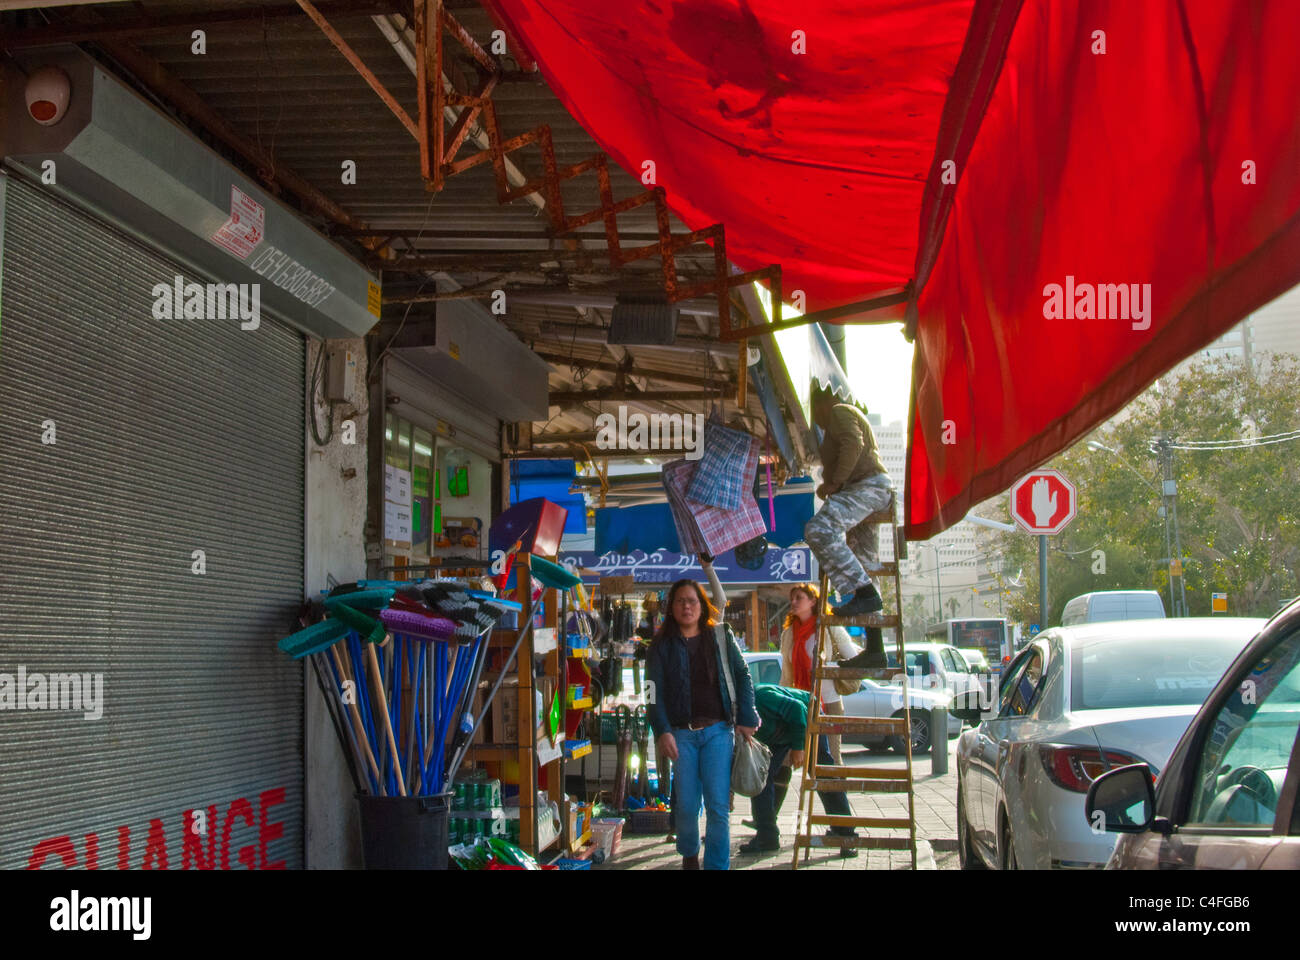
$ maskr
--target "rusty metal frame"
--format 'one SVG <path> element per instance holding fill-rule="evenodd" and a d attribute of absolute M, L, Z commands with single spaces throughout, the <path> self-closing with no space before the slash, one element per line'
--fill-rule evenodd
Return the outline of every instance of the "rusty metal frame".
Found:
<path fill-rule="evenodd" d="M 507 139 L 502 134 L 491 94 L 502 75 L 499 66 L 448 10 L 443 0 L 412 0 L 418 92 L 418 120 L 413 121 L 309 0 L 296 0 L 419 142 L 422 174 L 430 191 L 441 191 L 447 179 L 486 163 L 492 165 L 499 203 L 506 204 L 538 192 L 544 199 L 551 237 L 558 238 L 600 221 L 604 223 L 609 263 L 616 270 L 632 262 L 652 257 L 660 258 L 663 288 L 670 303 L 710 296 L 717 299 L 720 341 L 740 341 L 742 358 L 748 337 L 899 304 L 908 298 L 910 290 L 788 319 L 783 317 L 782 271 L 779 263 L 733 275 L 726 254 L 725 227 L 719 223 L 684 234 L 673 234 L 665 190 L 657 185 L 632 197 L 614 200 L 607 155 L 602 153 L 563 168 L 558 167 L 551 130 L 547 123 Z M 764 280 L 771 291 L 772 321 L 736 327 L 732 325 L 730 290 Z M 481 69 L 482 77 L 473 92 L 443 88 L 444 38 L 454 39 Z M 658 237 L 656 241 L 625 248 L 619 237 L 617 215 L 653 203 Z M 601 206 L 572 216 L 566 215 L 560 184 L 590 173 L 596 176 Z M 678 279 L 676 253 L 699 244 L 713 248 L 713 274 L 709 279 L 685 285 Z M 542 174 L 513 187 L 506 175 L 506 156 L 535 145 L 541 156 Z M 479 120 L 489 142 L 486 148 L 458 158 L 474 120 Z M 463 108 L 448 132 L 444 127 L 448 106 Z"/>

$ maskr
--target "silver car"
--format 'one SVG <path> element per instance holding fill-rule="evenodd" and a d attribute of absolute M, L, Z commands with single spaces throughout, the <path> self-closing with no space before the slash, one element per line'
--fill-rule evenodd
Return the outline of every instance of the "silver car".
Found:
<path fill-rule="evenodd" d="M 1091 829 L 1084 817 L 1085 798 L 1091 783 L 1107 769 L 1144 762 L 1156 776 L 1195 714 L 1228 665 L 1264 625 L 1265 620 L 1220 617 L 1111 622 L 1050 629 L 1034 637 L 1003 673 L 997 702 L 979 725 L 961 735 L 957 755 L 957 802 L 958 844 L 963 868 L 1103 867 L 1115 846 L 1115 835 Z"/>
<path fill-rule="evenodd" d="M 1275 616 L 1224 675 L 1182 737 L 1155 789 L 1142 767 L 1126 767 L 1101 775 L 1090 788 L 1085 809 L 1089 828 L 1122 834 L 1107 867 L 1114 869 L 1300 869 L 1300 601 Z"/>
<path fill-rule="evenodd" d="M 901 685 L 883 683 L 868 679 L 860 681 L 859 691 L 842 697 L 845 716 L 886 718 L 901 714 L 903 705 Z M 911 715 L 912 752 L 922 753 L 930 749 L 932 737 L 929 710 L 939 707 L 948 708 L 951 700 L 943 690 L 923 690 L 909 683 L 908 699 Z M 780 684 L 780 653 L 745 653 L 744 658 L 750 669 L 754 683 Z M 842 736 L 842 742 L 863 744 L 873 749 L 894 749 L 900 753 L 905 749 L 900 737 L 892 737 L 887 740 L 862 734 Z M 948 739 L 953 739 L 961 734 L 962 721 L 950 713 L 947 718 Z"/>

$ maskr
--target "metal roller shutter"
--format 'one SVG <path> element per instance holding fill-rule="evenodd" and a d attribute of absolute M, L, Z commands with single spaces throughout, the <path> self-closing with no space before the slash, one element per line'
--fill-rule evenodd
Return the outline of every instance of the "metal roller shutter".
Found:
<path fill-rule="evenodd" d="M 185 270 L 27 184 L 0 177 L 4 232 L 0 303 L 0 672 L 103 674 L 101 720 L 73 711 L 0 709 L 0 868 L 24 867 L 42 841 L 45 865 L 182 867 L 186 810 L 203 810 L 208 832 L 189 841 L 218 866 L 302 866 L 302 670 L 274 648 L 296 612 L 303 590 L 304 345 L 301 336 L 264 314 L 259 330 L 242 331 L 238 321 L 155 320 L 151 289 Z M 194 550 L 206 551 L 206 576 L 192 573 Z M 42 444 L 43 422 L 54 420 L 57 443 Z"/>

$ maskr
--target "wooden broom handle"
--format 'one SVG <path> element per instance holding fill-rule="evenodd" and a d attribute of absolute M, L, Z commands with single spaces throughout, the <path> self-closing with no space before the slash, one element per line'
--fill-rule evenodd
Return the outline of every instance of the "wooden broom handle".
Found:
<path fill-rule="evenodd" d="M 366 643 L 371 676 L 377 695 L 384 721 L 384 727 L 389 745 L 393 770 L 397 780 L 400 796 L 407 796 L 406 788 L 398 760 L 398 753 L 390 718 L 374 644 Z"/>
<path fill-rule="evenodd" d="M 378 785 L 380 796 L 384 795 L 383 779 L 380 775 L 377 764 L 369 745 L 357 702 L 359 692 L 356 688 L 356 683 L 346 669 L 336 646 L 331 646 L 330 651 L 340 677 L 353 683 L 353 694 L 349 707 L 357 742 L 361 748 Z"/>

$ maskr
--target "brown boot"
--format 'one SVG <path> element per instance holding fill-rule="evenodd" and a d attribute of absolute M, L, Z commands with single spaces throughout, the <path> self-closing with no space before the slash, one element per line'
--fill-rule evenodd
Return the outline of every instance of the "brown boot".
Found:
<path fill-rule="evenodd" d="M 682 857 L 682 870 L 701 870 L 698 853 L 696 856 Z"/>

